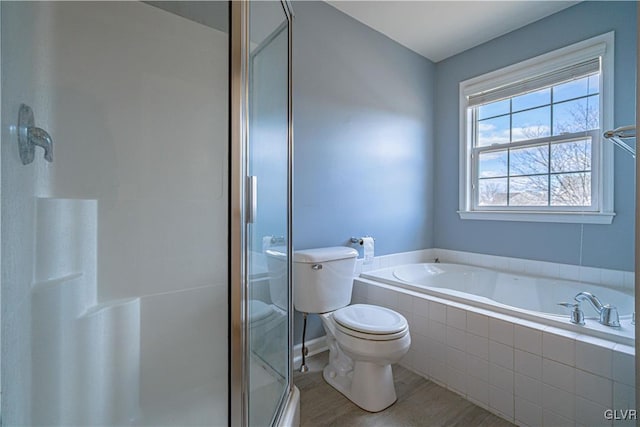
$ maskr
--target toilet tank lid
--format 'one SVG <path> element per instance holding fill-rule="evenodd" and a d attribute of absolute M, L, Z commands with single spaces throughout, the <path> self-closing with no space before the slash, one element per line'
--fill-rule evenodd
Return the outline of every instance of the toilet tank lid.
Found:
<path fill-rule="evenodd" d="M 343 259 L 354 258 L 358 256 L 358 252 L 353 248 L 341 246 L 336 247 L 318 248 L 314 249 L 300 250 L 294 252 L 294 262 L 305 263 L 317 263 Z"/>

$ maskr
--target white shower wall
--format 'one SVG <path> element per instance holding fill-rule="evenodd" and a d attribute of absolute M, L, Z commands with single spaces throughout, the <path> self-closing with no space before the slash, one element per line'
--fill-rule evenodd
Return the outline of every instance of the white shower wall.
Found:
<path fill-rule="evenodd" d="M 59 420 L 93 419 L 107 423 L 138 417 L 141 424 L 161 407 L 185 400 L 184 396 L 217 394 L 221 420 L 226 419 L 227 353 L 227 257 L 228 34 L 139 2 L 55 2 L 45 3 L 3 4 L 3 80 L 20 80 L 12 86 L 3 84 L 2 192 L 3 196 L 3 274 L 2 278 L 3 324 L 3 422 L 29 424 L 37 402 L 47 379 L 42 376 L 41 354 L 57 342 L 42 343 L 38 338 L 50 318 L 58 318 L 55 332 L 68 339 L 81 330 L 81 317 L 112 311 L 99 333 L 116 335 L 99 342 L 124 348 L 123 353 L 103 358 L 104 366 L 94 359 L 82 362 L 101 370 L 114 363 L 136 378 L 135 408 L 106 399 L 111 408 L 96 408 L 92 419 L 61 414 Z M 6 133 L 20 102 L 32 105 L 37 125 L 46 129 L 54 139 L 54 163 L 46 164 L 37 150 L 34 165 L 20 165 L 14 135 Z M 67 227 L 46 217 L 53 212 L 82 211 L 92 227 Z M 72 287 L 83 295 L 76 314 L 66 321 L 53 303 L 64 299 Z M 90 349 L 79 348 L 75 359 L 92 358 Z M 105 386 L 115 399 L 124 383 Z M 83 252 L 71 262 L 62 262 L 70 252 Z M 11 49 L 21 40 L 30 50 Z M 16 19 L 25 26 L 7 24 Z M 46 227 L 64 227 L 50 233 Z M 94 257 L 80 256 L 89 251 Z"/>

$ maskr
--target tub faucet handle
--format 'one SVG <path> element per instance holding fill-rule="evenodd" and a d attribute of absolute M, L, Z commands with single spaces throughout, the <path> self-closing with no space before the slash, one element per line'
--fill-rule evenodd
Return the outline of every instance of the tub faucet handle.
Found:
<path fill-rule="evenodd" d="M 584 314 L 580 307 L 580 302 L 573 303 L 567 302 L 562 302 L 557 304 L 568 308 L 572 308 L 570 315 L 570 322 L 576 324 L 581 325 L 585 324 L 584 318 Z"/>
<path fill-rule="evenodd" d="M 615 327 L 620 327 L 619 317 L 616 306 L 604 305 L 600 314 L 600 323 L 606 326 Z"/>

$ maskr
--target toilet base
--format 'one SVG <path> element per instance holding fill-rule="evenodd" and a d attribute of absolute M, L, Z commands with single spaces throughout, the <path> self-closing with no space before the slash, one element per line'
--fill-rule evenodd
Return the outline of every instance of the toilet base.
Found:
<path fill-rule="evenodd" d="M 359 362 L 355 361 L 353 365 L 353 369 L 345 373 L 341 373 L 333 367 L 330 362 L 323 370 L 323 377 L 327 383 L 333 387 L 354 403 L 364 410 L 371 412 L 378 412 L 383 410 L 395 403 L 397 399 L 393 382 L 392 365 L 381 365 L 369 362 Z"/>

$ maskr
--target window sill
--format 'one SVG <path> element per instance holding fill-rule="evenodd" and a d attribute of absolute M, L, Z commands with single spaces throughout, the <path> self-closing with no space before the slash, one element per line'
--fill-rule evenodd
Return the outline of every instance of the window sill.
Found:
<path fill-rule="evenodd" d="M 495 211 L 457 211 L 461 219 L 466 220 L 483 220 L 506 221 L 537 222 L 566 223 L 599 224 L 611 224 L 615 215 L 614 212 L 603 213 L 591 212 L 543 212 L 539 211 L 525 212 Z"/>

